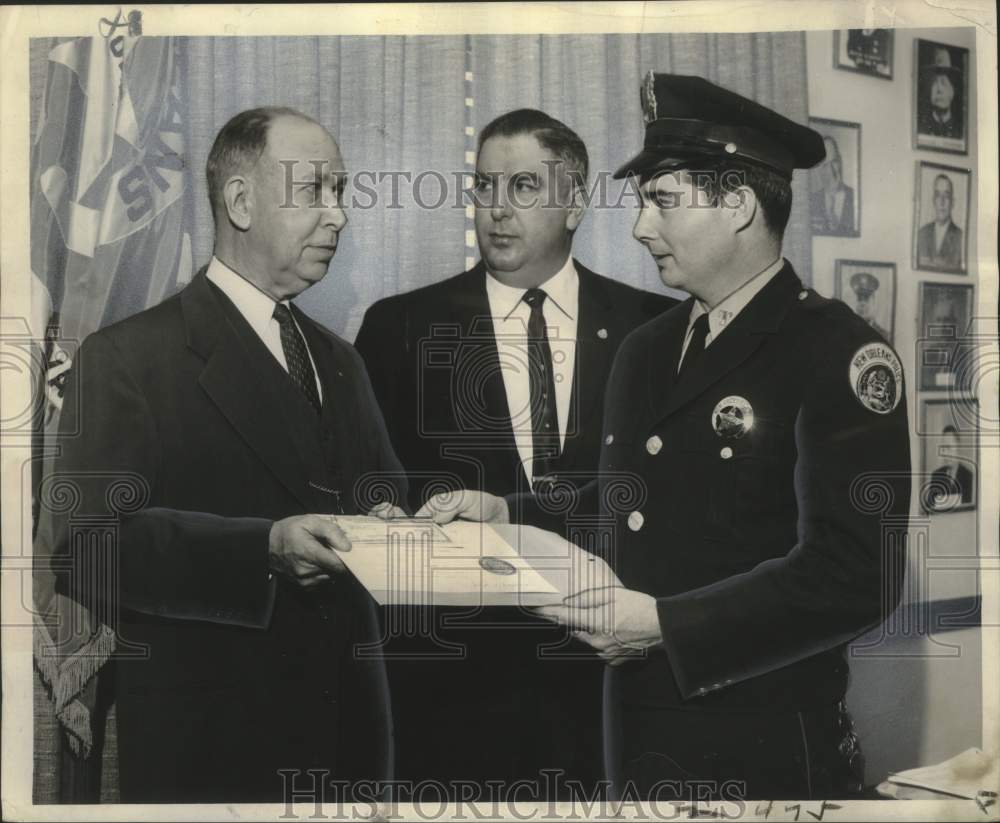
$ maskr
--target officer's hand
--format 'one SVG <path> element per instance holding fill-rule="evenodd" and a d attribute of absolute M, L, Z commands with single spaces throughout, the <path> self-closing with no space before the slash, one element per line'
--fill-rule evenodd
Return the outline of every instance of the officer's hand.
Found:
<path fill-rule="evenodd" d="M 388 520 L 407 517 L 406 512 L 401 508 L 386 501 L 379 504 L 372 508 L 368 513 L 368 517 L 377 517 L 384 520 Z"/>
<path fill-rule="evenodd" d="M 340 574 L 346 572 L 346 567 L 337 555 L 336 551 L 350 551 L 351 543 L 338 526 L 328 517 L 312 514 L 291 517 L 275 522 L 271 528 L 269 542 L 269 566 L 272 571 L 296 582 L 307 589 L 330 579 L 330 574 Z"/>
<path fill-rule="evenodd" d="M 491 523 L 510 523 L 509 509 L 505 499 L 485 492 L 466 490 L 451 492 L 444 492 L 431 496 L 414 517 L 427 517 L 439 524 L 445 524 L 455 519 L 461 519 Z"/>
<path fill-rule="evenodd" d="M 599 657 L 612 665 L 620 665 L 630 658 L 644 656 L 645 649 L 663 643 L 655 599 L 647 594 L 616 586 L 586 590 L 566 597 L 560 605 L 544 606 L 534 610 L 541 616 L 575 630 L 574 635 L 596 649 Z"/>

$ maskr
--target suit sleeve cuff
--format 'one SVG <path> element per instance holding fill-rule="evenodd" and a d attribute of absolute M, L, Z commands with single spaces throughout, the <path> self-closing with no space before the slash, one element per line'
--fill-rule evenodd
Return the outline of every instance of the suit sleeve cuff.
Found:
<path fill-rule="evenodd" d="M 711 611 L 695 591 L 679 595 L 657 599 L 657 611 L 665 651 L 681 696 L 685 699 L 701 697 L 747 679 L 750 675 L 740 661 L 731 656 L 732 644 L 714 642 L 713 633 L 719 624 L 714 600 Z"/>

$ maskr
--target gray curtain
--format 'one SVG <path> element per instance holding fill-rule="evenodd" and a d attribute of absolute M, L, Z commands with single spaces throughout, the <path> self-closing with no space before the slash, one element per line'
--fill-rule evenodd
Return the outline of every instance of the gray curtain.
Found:
<path fill-rule="evenodd" d="M 647 70 L 703 75 L 804 123 L 808 116 L 804 35 L 800 31 L 755 34 L 188 38 L 183 43 L 188 75 L 189 155 L 193 164 L 191 233 L 196 267 L 208 260 L 213 232 L 201 171 L 215 133 L 232 114 L 255 105 L 276 104 L 293 106 L 319 119 L 338 137 L 349 171 L 440 173 L 454 190 L 456 173 L 466 169 L 467 124 L 478 130 L 498 114 L 517 107 L 541 108 L 577 130 L 588 147 L 593 172 L 612 171 L 641 146 L 643 130 L 638 87 Z M 401 181 L 397 207 L 383 207 L 391 198 L 390 180 L 383 180 L 375 207 L 354 209 L 328 277 L 299 299 L 310 314 L 352 340 L 367 307 L 378 298 L 439 280 L 466 268 L 466 233 L 473 225 L 453 193 L 440 208 L 421 208 L 410 195 L 410 186 Z M 592 209 L 578 233 L 574 252 L 584 263 L 598 271 L 647 289 L 663 290 L 649 256 L 630 236 L 635 217 L 634 199 L 625 198 L 623 208 Z M 785 245 L 786 254 L 806 281 L 811 281 L 806 179 L 795 178 L 794 205 Z M 424 204 L 436 200 L 439 187 L 431 176 L 422 190 Z M 607 188 L 612 202 L 619 199 L 620 187 L 613 183 Z"/>

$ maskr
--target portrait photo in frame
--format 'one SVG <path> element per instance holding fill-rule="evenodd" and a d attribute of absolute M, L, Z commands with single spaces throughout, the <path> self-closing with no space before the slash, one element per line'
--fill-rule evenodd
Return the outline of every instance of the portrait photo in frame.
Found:
<path fill-rule="evenodd" d="M 913 251 L 913 265 L 916 269 L 954 274 L 967 274 L 967 230 L 970 207 L 971 172 L 967 169 L 941 165 L 924 161 L 917 161 L 914 204 Z"/>
<path fill-rule="evenodd" d="M 924 399 L 921 409 L 921 464 L 920 505 L 924 514 L 940 514 L 975 509 L 977 505 L 978 467 L 978 440 L 976 427 L 978 404 L 974 398 Z"/>
<path fill-rule="evenodd" d="M 809 172 L 810 198 L 810 223 L 813 235 L 823 235 L 843 237 L 860 237 L 861 213 L 861 124 L 815 117 L 809 117 L 809 125 L 822 135 L 826 150 L 826 158 Z"/>
<path fill-rule="evenodd" d="M 894 29 L 850 29 L 834 31 L 834 68 L 840 69 L 882 79 L 893 80 Z"/>
<path fill-rule="evenodd" d="M 835 274 L 835 296 L 842 300 L 884 338 L 888 343 L 893 344 L 896 285 L 896 267 L 894 263 L 856 260 L 837 260 Z"/>
<path fill-rule="evenodd" d="M 915 148 L 963 154 L 968 154 L 968 107 L 967 100 L 969 49 L 931 41 L 916 39 L 914 49 L 914 118 L 913 131 Z"/>
<path fill-rule="evenodd" d="M 969 342 L 974 306 L 974 289 L 973 285 L 933 282 L 921 282 L 919 294 L 919 313 L 917 341 L 917 361 L 920 372 L 920 390 L 966 390 L 970 388 L 973 368 L 972 355 L 974 350 Z"/>

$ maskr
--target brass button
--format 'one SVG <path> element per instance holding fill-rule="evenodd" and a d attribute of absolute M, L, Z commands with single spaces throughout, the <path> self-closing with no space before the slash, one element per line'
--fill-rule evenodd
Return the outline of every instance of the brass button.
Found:
<path fill-rule="evenodd" d="M 612 434 L 608 434 L 604 440 L 605 444 L 606 445 L 610 445 L 613 443 L 614 439 L 614 435 Z"/>
<path fill-rule="evenodd" d="M 647 440 L 646 447 L 649 454 L 654 455 L 658 454 L 662 448 L 663 443 L 660 437 L 656 435 L 654 435 Z"/>
<path fill-rule="evenodd" d="M 807 290 L 802 290 L 798 295 L 798 300 L 803 301 L 807 299 L 809 294 Z"/>
<path fill-rule="evenodd" d="M 731 447 L 727 446 L 722 448 L 720 452 L 720 456 L 724 459 L 729 459 L 733 456 L 733 451 Z"/>

